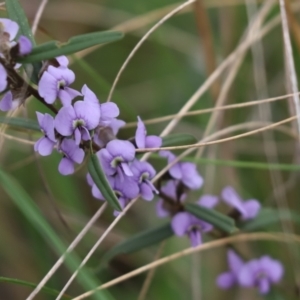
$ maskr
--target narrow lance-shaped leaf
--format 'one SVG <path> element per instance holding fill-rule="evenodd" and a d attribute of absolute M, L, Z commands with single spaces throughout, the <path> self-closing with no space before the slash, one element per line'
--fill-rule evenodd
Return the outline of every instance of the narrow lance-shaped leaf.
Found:
<path fill-rule="evenodd" d="M 19 184 L 16 180 L 2 170 L 0 170 L 0 184 L 29 222 L 32 224 L 50 246 L 54 248 L 59 255 L 63 254 L 66 249 L 66 245 L 55 232 L 45 219 L 41 214 L 36 204 L 27 193 Z M 78 279 L 79 281 L 85 289 L 93 289 L 99 285 L 99 281 L 94 278 L 87 269 L 83 268 L 78 274 Z M 74 272 L 80 264 L 81 261 L 77 255 L 73 253 L 71 253 L 66 257 L 65 262 L 71 272 Z M 107 291 L 102 291 L 99 293 L 95 294 L 95 299 L 99 300 L 112 299 L 110 295 Z"/>
<path fill-rule="evenodd" d="M 176 146 L 184 145 L 193 144 L 197 142 L 197 140 L 193 135 L 187 134 L 183 134 L 179 133 L 181 134 L 173 134 L 166 136 L 162 138 L 162 145 L 163 147 Z"/>
<path fill-rule="evenodd" d="M 121 39 L 124 35 L 120 32 L 114 31 L 104 31 L 100 32 L 96 32 L 72 37 L 67 43 L 63 43 L 56 41 L 52 41 L 36 46 L 28 56 L 20 58 L 19 62 L 23 62 L 28 63 L 32 62 L 45 60 L 56 57 L 62 55 L 66 55 L 75 53 L 79 51 L 99 44 L 111 42 Z"/>
<path fill-rule="evenodd" d="M 38 122 L 33 120 L 21 118 L 20 118 L 1 117 L 0 118 L 0 123 L 7 124 L 11 126 L 17 127 L 23 129 L 28 129 L 36 131 L 40 131 L 40 128 Z"/>
<path fill-rule="evenodd" d="M 31 288 L 35 288 L 37 285 L 34 283 L 26 281 L 13 278 L 4 277 L 0 277 L 0 282 L 3 282 L 17 285 L 30 287 Z M 54 296 L 58 296 L 60 292 L 51 288 L 50 288 L 46 286 L 42 287 L 41 291 L 47 294 Z M 64 294 L 62 297 L 62 299 L 72 299 L 72 297 L 68 295 Z"/>
<path fill-rule="evenodd" d="M 240 229 L 246 231 L 251 231 L 261 229 L 278 222 L 281 220 L 287 220 L 292 221 L 298 223 L 300 223 L 300 214 L 298 213 L 287 210 L 279 210 L 279 211 L 272 208 L 263 208 L 255 219 L 245 222 L 239 226 Z"/>
<path fill-rule="evenodd" d="M 186 204 L 184 209 L 198 218 L 207 222 L 213 225 L 223 231 L 228 233 L 232 233 L 238 230 L 235 226 L 235 223 L 233 219 L 212 209 L 211 209 L 194 204 Z"/>
<path fill-rule="evenodd" d="M 91 176 L 94 182 L 101 192 L 104 197 L 111 206 L 115 209 L 119 211 L 123 210 L 122 209 L 116 196 L 110 185 L 102 168 L 98 159 L 97 155 L 91 153 L 90 158 L 88 164 L 88 169 Z"/>
<path fill-rule="evenodd" d="M 135 252 L 156 244 L 174 235 L 173 231 L 169 223 L 158 226 L 153 229 L 143 231 L 127 239 L 114 247 L 104 255 L 103 260 L 104 262 L 109 260 L 115 256 L 119 254 L 125 254 Z"/>

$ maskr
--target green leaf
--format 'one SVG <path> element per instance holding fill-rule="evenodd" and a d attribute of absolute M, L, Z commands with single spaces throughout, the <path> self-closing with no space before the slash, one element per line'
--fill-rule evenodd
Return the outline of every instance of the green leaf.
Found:
<path fill-rule="evenodd" d="M 193 144 L 197 142 L 197 140 L 193 135 L 187 134 L 173 134 L 163 137 L 162 145 L 163 147 L 176 146 L 184 145 Z"/>
<path fill-rule="evenodd" d="M 169 222 L 156 228 L 148 230 L 143 231 L 127 239 L 114 247 L 103 256 L 103 261 L 107 261 L 119 254 L 125 254 L 135 252 L 153 245 L 158 243 L 174 235 Z"/>
<path fill-rule="evenodd" d="M 40 131 L 40 127 L 37 121 L 31 120 L 30 119 L 18 118 L 0 117 L 0 123 L 8 124 L 8 125 L 24 129 L 28 129 L 36 131 Z"/>
<path fill-rule="evenodd" d="M 255 219 L 245 222 L 239 226 L 240 229 L 246 231 L 260 230 L 261 229 L 272 224 L 277 223 L 281 220 L 285 221 L 286 220 L 294 221 L 295 222 L 300 224 L 300 214 L 298 213 L 287 210 L 281 210 L 279 211 L 272 208 L 263 208 Z"/>
<path fill-rule="evenodd" d="M 91 154 L 88 164 L 88 169 L 91 176 L 96 185 L 99 189 L 104 197 L 111 206 L 115 209 L 119 211 L 123 210 L 122 209 L 116 196 L 109 183 L 103 170 L 101 164 L 100 166 L 99 160 L 96 154 Z"/>
<path fill-rule="evenodd" d="M 25 36 L 29 38 L 33 45 L 35 45 L 35 41 L 30 27 L 28 23 L 28 21 L 23 9 L 18 0 L 6 0 L 5 2 L 8 15 L 10 19 L 18 23 L 19 27 L 20 27 L 19 32 L 20 34 Z"/>
<path fill-rule="evenodd" d="M 237 231 L 237 228 L 235 227 L 235 223 L 233 219 L 212 209 L 207 208 L 196 204 L 187 204 L 184 206 L 186 211 L 192 214 L 198 218 L 207 222 L 211 224 L 225 232 L 229 233 L 233 233 Z"/>
<path fill-rule="evenodd" d="M 20 63 L 28 63 L 32 62 L 45 60 L 56 57 L 62 55 L 66 55 L 71 54 L 98 44 L 106 43 L 115 41 L 120 39 L 124 36 L 121 32 L 113 31 L 104 31 L 100 32 L 96 32 L 77 36 L 71 38 L 67 43 L 63 43 L 56 41 L 50 41 L 46 43 L 36 46 L 28 56 L 20 58 Z"/>
<path fill-rule="evenodd" d="M 55 232 L 46 220 L 44 216 L 40 213 L 39 209 L 35 203 L 23 188 L 9 175 L 2 170 L 0 170 L 0 184 L 7 194 L 10 196 L 14 203 L 20 210 L 28 220 L 41 235 L 50 246 L 54 248 L 59 255 L 61 255 L 65 252 L 66 248 L 65 244 Z M 89 290 L 94 288 L 99 285 L 99 281 L 94 278 L 87 269 L 83 268 L 78 274 L 78 282 L 80 282 L 85 289 Z M 70 271 L 74 272 L 81 263 L 81 259 L 74 253 L 70 253 L 66 258 L 65 262 Z M 110 299 L 112 298 L 107 292 L 101 293 L 103 292 L 95 294 L 95 299 L 101 300 Z"/>
<path fill-rule="evenodd" d="M 0 282 L 10 283 L 13 284 L 35 288 L 37 285 L 34 283 L 29 282 L 17 279 L 4 277 L 0 277 Z M 45 286 L 40 290 L 45 293 L 53 296 L 57 296 L 59 295 L 59 291 L 53 289 Z M 72 297 L 68 295 L 64 294 L 62 297 L 62 299 L 72 299 Z"/>

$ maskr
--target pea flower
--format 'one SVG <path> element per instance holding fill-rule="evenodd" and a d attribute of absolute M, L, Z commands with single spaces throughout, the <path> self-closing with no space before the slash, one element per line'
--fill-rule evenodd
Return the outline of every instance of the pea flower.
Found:
<path fill-rule="evenodd" d="M 135 149 L 133 145 L 129 141 L 117 140 L 112 140 L 107 144 L 105 148 L 97 152 L 97 155 L 99 158 L 106 174 L 110 176 L 118 174 L 120 178 L 124 180 L 124 176 L 134 176 L 130 168 L 128 163 L 134 159 L 135 155 Z"/>
<path fill-rule="evenodd" d="M 190 162 L 179 162 L 172 166 L 169 170 L 169 174 L 175 179 L 182 181 L 183 184 L 190 189 L 194 190 L 198 189 L 202 186 L 203 182 L 203 178 L 198 173 L 196 165 Z M 159 155 L 167 158 L 169 164 L 173 162 L 176 158 L 176 157 L 172 152 L 168 151 L 161 151 L 160 150 Z"/>
<path fill-rule="evenodd" d="M 161 198 L 159 198 L 156 204 L 156 212 L 157 216 L 161 218 L 169 216 L 173 214 L 173 211 L 176 212 L 176 204 L 181 205 L 184 201 L 186 197 L 186 193 L 182 193 L 181 195 L 177 195 L 177 193 L 178 181 L 173 180 L 169 180 L 163 187 L 161 187 L 160 191 Z M 162 198 L 162 196 L 167 196 L 169 200 L 174 202 L 174 204 L 172 204 Z"/>
<path fill-rule="evenodd" d="M 73 83 L 75 79 L 75 75 L 73 71 L 66 67 L 65 58 L 59 59 L 58 58 L 58 63 L 62 62 L 63 66 L 55 67 L 51 65 L 48 66 L 47 70 L 44 71 L 39 82 L 38 87 L 38 91 L 40 96 L 44 98 L 45 102 L 51 104 L 55 102 L 56 98 L 59 98 L 62 102 L 62 104 L 67 106 L 71 105 L 71 101 L 77 96 L 81 95 L 81 93 L 69 87 Z"/>
<path fill-rule="evenodd" d="M 179 212 L 173 217 L 171 222 L 171 226 L 174 232 L 178 236 L 182 236 L 187 235 L 189 236 L 192 247 L 196 247 L 202 243 L 202 233 L 208 232 L 213 229 L 213 225 L 206 222 L 187 212 Z M 217 201 L 215 201 L 216 197 L 209 195 L 205 197 L 200 198 L 198 204 L 207 208 L 211 208 L 216 205 Z"/>
<path fill-rule="evenodd" d="M 136 160 L 134 160 L 132 164 L 130 166 L 131 172 L 132 170 L 134 180 L 138 183 L 140 193 L 143 198 L 148 201 L 152 200 L 154 196 L 154 193 L 158 194 L 158 192 L 150 180 L 155 176 L 156 172 L 152 166 L 147 162 L 143 162 Z"/>
<path fill-rule="evenodd" d="M 95 129 L 99 123 L 100 117 L 101 116 L 100 105 L 97 99 L 91 98 L 85 95 L 83 101 L 77 101 L 74 106 L 70 105 L 64 106 L 61 108 L 56 116 L 54 124 L 56 129 L 61 135 L 66 136 L 70 136 L 74 134 L 76 144 L 79 145 L 82 139 L 85 141 L 90 140 L 91 138 L 89 131 Z M 83 87 L 82 91 L 85 92 L 85 87 Z"/>
<path fill-rule="evenodd" d="M 55 137 L 54 126 L 54 120 L 52 116 L 48 114 L 47 113 L 43 115 L 42 113 L 38 112 L 36 112 L 38 120 L 41 130 L 44 134 L 44 136 L 42 137 L 35 143 L 34 148 L 35 151 L 39 152 L 40 155 L 45 156 L 50 155 L 57 141 Z"/>
<path fill-rule="evenodd" d="M 17 35 L 19 29 L 19 25 L 15 22 L 9 19 L 5 18 L 0 18 L 0 42 L 1 40 L 0 47 L 0 52 L 3 53 L 7 51 L 11 46 L 13 41 Z"/>
<path fill-rule="evenodd" d="M 218 276 L 216 282 L 218 287 L 222 289 L 228 289 L 232 287 L 237 284 L 238 284 L 238 276 L 244 264 L 243 260 L 234 251 L 230 249 L 227 253 L 227 258 L 229 270 L 223 273 Z"/>
<path fill-rule="evenodd" d="M 162 138 L 154 135 L 147 136 L 147 133 L 146 128 L 140 117 L 138 115 L 137 131 L 136 129 L 135 140 L 136 144 L 138 148 L 156 148 L 161 146 L 162 144 Z"/>
<path fill-rule="evenodd" d="M 76 144 L 74 140 L 64 138 L 60 146 L 60 150 L 64 155 L 60 162 L 58 167 L 59 171 L 62 175 L 68 175 L 74 173 L 74 164 L 77 163 L 79 164 L 83 162 L 84 157 L 84 153 L 83 149 L 79 148 Z"/>
<path fill-rule="evenodd" d="M 257 287 L 261 295 L 267 294 L 270 290 L 271 285 L 279 282 L 283 276 L 284 270 L 282 265 L 279 261 L 275 260 L 268 256 L 264 256 L 258 259 L 254 259 L 243 265 L 239 273 L 238 278 L 240 285 L 246 287 Z"/>
<path fill-rule="evenodd" d="M 241 219 L 243 220 L 247 220 L 255 218 L 259 212 L 261 207 L 260 203 L 256 200 L 252 199 L 245 201 L 242 200 L 237 193 L 232 187 L 228 186 L 222 190 L 221 195 L 224 201 L 225 202 L 229 205 L 236 209 L 241 215 Z"/>

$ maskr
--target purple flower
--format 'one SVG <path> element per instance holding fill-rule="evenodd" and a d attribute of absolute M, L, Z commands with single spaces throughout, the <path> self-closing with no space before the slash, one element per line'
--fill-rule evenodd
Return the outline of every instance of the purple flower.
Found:
<path fill-rule="evenodd" d="M 9 92 L 5 93 L 0 101 L 0 110 L 3 111 L 8 111 L 12 109 L 13 109 L 14 106 L 13 95 L 11 91 L 7 91 Z"/>
<path fill-rule="evenodd" d="M 245 201 L 242 200 L 237 193 L 232 187 L 228 186 L 222 190 L 221 195 L 224 201 L 229 205 L 235 208 L 241 215 L 242 220 L 247 220 L 255 218 L 259 212 L 261 207 L 260 203 L 256 200 L 252 199 Z"/>
<path fill-rule="evenodd" d="M 50 155 L 57 141 L 55 137 L 54 126 L 54 120 L 52 116 L 46 113 L 44 116 L 41 112 L 36 112 L 39 124 L 42 132 L 43 132 L 44 136 L 37 141 L 34 146 L 34 150 L 39 152 L 40 155 L 45 156 Z"/>
<path fill-rule="evenodd" d="M 81 144 L 80 143 L 81 139 L 85 140 L 90 140 L 91 138 L 89 131 L 95 129 L 99 123 L 100 116 L 101 114 L 100 110 L 100 106 L 97 99 L 92 99 L 85 96 L 84 101 L 78 101 L 72 106 L 70 105 L 62 107 L 59 111 L 55 119 L 55 128 L 61 135 L 66 136 L 70 136 L 74 134 L 75 140 L 77 145 Z"/>
<path fill-rule="evenodd" d="M 69 87 L 69 85 L 73 83 L 75 79 L 75 75 L 74 72 L 66 67 L 60 67 L 56 68 L 56 67 L 50 65 L 43 73 L 38 85 L 38 91 L 40 96 L 44 98 L 45 102 L 52 104 L 58 97 L 62 101 L 63 105 L 71 105 L 71 101 L 77 96 L 81 95 L 79 92 Z"/>
<path fill-rule="evenodd" d="M 229 271 L 223 273 L 218 276 L 216 282 L 218 286 L 219 287 L 223 289 L 228 289 L 232 287 L 238 283 L 238 276 L 244 264 L 243 260 L 232 250 L 228 250 L 227 255 L 228 265 L 229 267 Z"/>
<path fill-rule="evenodd" d="M 68 175 L 74 173 L 74 163 L 78 163 L 78 164 L 82 163 L 82 162 L 84 158 L 84 153 L 83 149 L 79 148 L 76 144 L 74 140 L 64 138 L 60 146 L 60 151 L 63 152 L 64 156 L 60 162 L 59 167 L 58 166 L 59 172 L 63 175 Z"/>
<path fill-rule="evenodd" d="M 174 207 L 176 202 L 180 204 L 185 200 L 186 196 L 186 194 L 184 193 L 180 195 L 180 199 L 178 199 L 177 191 L 178 183 L 178 182 L 174 180 L 169 180 L 166 185 L 161 188 L 161 195 L 166 195 L 169 199 L 174 201 Z M 161 198 L 160 197 L 156 204 L 156 210 L 157 216 L 161 218 L 166 217 L 171 215 L 172 209 L 172 204 L 169 204 L 168 202 Z"/>
<path fill-rule="evenodd" d="M 212 195 L 208 194 L 204 194 L 206 195 L 202 195 L 197 202 L 198 205 L 208 208 L 212 208 L 218 204 L 218 200 L 219 200 L 217 196 Z"/>
<path fill-rule="evenodd" d="M 120 176 L 121 180 L 124 179 L 124 175 L 127 176 L 134 176 L 128 164 L 130 162 L 134 159 L 135 155 L 135 149 L 133 145 L 129 141 L 117 140 L 112 140 L 107 144 L 105 149 L 101 149 L 97 154 L 100 160 L 106 174 L 110 176 L 117 174 Z"/>
<path fill-rule="evenodd" d="M 157 148 L 161 146 L 162 145 L 162 141 L 161 137 L 155 136 L 153 135 L 149 136 L 145 135 L 147 134 L 146 128 L 140 117 L 138 116 L 137 130 L 136 131 L 135 138 L 136 144 L 138 148 Z"/>
<path fill-rule="evenodd" d="M 190 189 L 194 190 L 198 189 L 202 186 L 203 182 L 203 178 L 198 173 L 196 165 L 192 163 L 188 162 L 178 162 L 173 166 L 169 169 L 169 173 L 174 179 L 181 180 L 184 185 Z M 159 154 L 160 155 L 167 158 L 169 164 L 173 162 L 176 158 L 176 157 L 172 152 L 168 151 L 160 151 Z"/>
<path fill-rule="evenodd" d="M 254 259 L 243 265 L 238 275 L 238 280 L 241 286 L 248 287 L 258 287 L 260 294 L 267 294 L 270 290 L 271 284 L 278 283 L 281 279 L 283 275 L 284 271 L 282 264 L 278 261 L 273 259 L 268 256 L 264 256 L 259 259 Z"/>
<path fill-rule="evenodd" d="M 18 43 L 18 53 L 20 56 L 24 56 L 29 54 L 32 50 L 32 44 L 30 40 L 25 36 L 21 35 L 19 38 Z"/>
<path fill-rule="evenodd" d="M 5 69 L 1 63 L 0 65 L 0 92 L 2 92 L 6 89 L 7 85 L 7 73 Z"/>
<path fill-rule="evenodd" d="M 136 160 L 130 165 L 130 167 L 132 171 L 134 180 L 138 183 L 141 196 L 146 200 L 149 201 L 153 199 L 154 195 L 154 193 L 158 194 L 158 192 L 150 180 L 155 176 L 156 172 L 152 166 L 147 162 L 143 162 Z"/>
<path fill-rule="evenodd" d="M 171 226 L 174 232 L 177 236 L 182 236 L 187 235 L 189 236 L 192 247 L 196 247 L 202 243 L 202 235 L 201 237 L 202 232 L 207 232 L 212 230 L 213 226 L 210 224 L 206 222 L 199 219 L 193 215 L 187 212 L 179 212 L 173 217 L 171 222 Z"/>

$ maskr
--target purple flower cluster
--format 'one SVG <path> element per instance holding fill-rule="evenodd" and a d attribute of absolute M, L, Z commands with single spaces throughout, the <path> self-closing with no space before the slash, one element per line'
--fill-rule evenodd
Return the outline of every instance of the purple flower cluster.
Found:
<path fill-rule="evenodd" d="M 213 228 L 212 225 L 196 217 L 189 212 L 185 212 L 183 204 L 187 196 L 186 189 L 193 187 L 199 187 L 202 185 L 203 181 L 196 169 L 196 166 L 190 163 L 182 163 L 175 164 L 169 171 L 170 175 L 174 178 L 170 180 L 160 189 L 160 197 L 156 205 L 156 212 L 159 217 L 165 217 L 169 216 L 172 218 L 171 225 L 174 232 L 177 236 L 182 236 L 187 235 L 190 239 L 191 244 L 194 248 L 202 243 L 202 233 L 210 232 Z M 227 204 L 237 211 L 240 217 L 243 221 L 252 219 L 256 217 L 260 210 L 260 203 L 254 199 L 243 201 L 232 187 L 228 186 L 223 189 L 220 198 Z M 204 195 L 195 203 L 200 206 L 212 209 L 219 203 L 219 196 L 209 195 Z M 175 157 L 172 153 L 165 151 L 159 152 L 173 161 Z M 188 176 L 182 170 L 190 167 Z M 188 180 L 191 176 L 192 180 Z"/>
<path fill-rule="evenodd" d="M 11 72 L 15 72 L 20 66 L 20 64 L 16 64 L 16 58 L 26 55 L 30 53 L 32 49 L 32 45 L 30 40 L 27 37 L 20 35 L 16 41 L 16 39 L 19 29 L 19 25 L 15 22 L 9 19 L 4 18 L 0 18 L 0 93 L 5 92 L 2 96 L 0 103 L 0 110 L 4 111 L 8 111 L 16 107 L 21 103 L 23 95 L 20 92 L 21 86 L 13 80 L 10 75 Z"/>
<path fill-rule="evenodd" d="M 258 259 L 253 259 L 245 263 L 233 250 L 229 250 L 227 254 L 228 264 L 230 270 L 219 275 L 216 281 L 218 286 L 223 289 L 228 289 L 236 285 L 239 285 L 243 287 L 255 287 L 259 289 L 260 294 L 268 294 L 270 290 L 272 284 L 275 284 L 279 282 L 283 276 L 284 270 L 282 265 L 279 261 L 275 260 L 268 256 L 263 256 Z"/>

